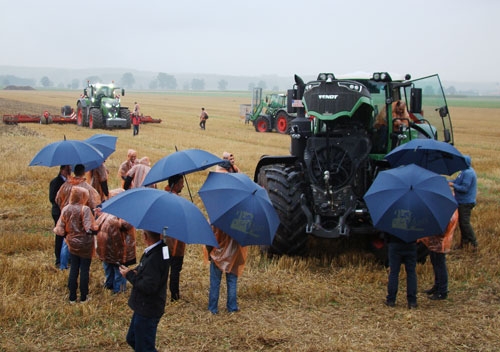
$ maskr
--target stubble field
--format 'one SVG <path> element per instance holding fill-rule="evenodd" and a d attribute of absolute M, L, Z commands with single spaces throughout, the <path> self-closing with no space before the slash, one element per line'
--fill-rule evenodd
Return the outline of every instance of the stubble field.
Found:
<path fill-rule="evenodd" d="M 213 317 L 207 310 L 209 275 L 200 245 L 188 246 L 181 278 L 181 301 L 168 304 L 158 330 L 157 347 L 161 351 L 500 351 L 498 336 L 500 329 L 499 199 L 500 161 L 500 108 L 450 107 L 454 127 L 456 145 L 462 152 L 472 156 L 479 182 L 478 203 L 471 218 L 479 240 L 479 252 L 454 251 L 447 256 L 450 279 L 450 293 L 447 301 L 429 301 L 422 292 L 418 297 L 419 308 L 411 311 L 406 308 L 404 272 L 401 277 L 397 306 L 392 309 L 383 305 L 386 292 L 387 272 L 369 253 L 349 249 L 335 258 L 277 258 L 270 260 L 261 256 L 256 248 L 251 248 L 247 266 L 238 284 L 239 314 L 228 314 L 225 310 L 225 285 L 221 288 L 220 313 Z M 129 351 L 125 337 L 132 311 L 127 306 L 128 294 L 112 295 L 102 288 L 104 275 L 101 263 L 95 258 L 91 266 L 90 303 L 69 305 L 66 285 L 68 273 L 57 270 L 54 265 L 52 222 L 48 197 L 48 183 L 57 173 L 57 168 L 28 167 L 30 159 L 46 144 L 63 139 L 85 139 L 96 133 L 107 133 L 118 136 L 117 149 L 106 163 L 110 173 L 110 188 L 118 188 L 117 170 L 129 148 L 137 149 L 139 157 L 148 156 L 154 162 L 178 149 L 201 148 L 218 155 L 226 150 L 235 154 L 238 165 L 250 178 L 260 156 L 264 154 L 287 155 L 289 148 L 289 137 L 275 133 L 259 134 L 239 119 L 239 105 L 249 103 L 250 93 L 214 93 L 151 94 L 130 92 L 122 101 L 129 106 L 138 100 L 144 114 L 163 119 L 162 123 L 142 125 L 138 136 L 132 138 L 132 130 L 92 130 L 71 125 L 50 125 L 28 124 L 9 126 L 0 123 L 0 156 L 4 164 L 0 171 L 0 332 L 0 351 Z M 30 113 L 39 115 L 45 109 L 56 115 L 64 104 L 74 106 L 79 92 L 24 92 L 0 91 L 0 114 Z M 208 171 L 188 175 L 188 185 L 195 204 L 204 209 L 197 193 Z M 433 279 L 431 263 L 418 264 L 419 292 L 430 287 Z M 203 105 L 210 115 L 205 132 L 198 128 L 198 115 Z M 140 258 L 144 245 L 139 239 L 137 253 Z M 182 194 L 189 199 L 187 186 Z M 455 240 L 461 235 L 457 229 Z"/>

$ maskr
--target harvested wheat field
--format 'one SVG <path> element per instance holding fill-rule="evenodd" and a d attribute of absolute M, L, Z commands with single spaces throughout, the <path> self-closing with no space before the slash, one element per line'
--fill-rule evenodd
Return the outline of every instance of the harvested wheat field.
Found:
<path fill-rule="evenodd" d="M 408 310 L 406 305 L 404 272 L 401 277 L 397 306 L 390 309 L 383 304 L 386 295 L 387 271 L 371 254 L 349 247 L 334 257 L 299 258 L 285 257 L 269 259 L 251 247 L 247 265 L 238 285 L 239 313 L 229 315 L 225 310 L 225 281 L 221 287 L 220 313 L 214 317 L 207 311 L 209 270 L 200 245 L 188 245 L 181 277 L 181 301 L 168 304 L 157 333 L 157 347 L 161 351 L 500 351 L 498 335 L 500 328 L 499 200 L 500 160 L 500 109 L 454 107 L 452 103 L 450 110 L 453 121 L 456 145 L 463 153 L 470 154 L 479 179 L 478 200 L 472 219 L 479 241 L 479 251 L 456 250 L 447 255 L 450 280 L 448 300 L 431 302 L 422 291 L 433 285 L 433 274 L 430 262 L 416 266 L 419 282 L 418 309 Z M 0 156 L 4 163 L 0 173 L 1 202 L 0 207 L 0 351 L 129 351 L 125 338 L 132 312 L 126 304 L 129 293 L 114 295 L 103 289 L 104 272 L 98 258 L 92 261 L 90 283 L 90 301 L 84 304 L 69 305 L 66 273 L 54 267 L 54 238 L 48 191 L 49 182 L 58 173 L 58 168 L 28 167 L 30 160 L 46 144 L 63 139 L 85 139 L 96 133 L 108 133 L 118 137 L 116 152 L 106 162 L 110 175 L 110 189 L 119 187 L 117 171 L 129 148 L 137 149 L 139 157 L 148 156 L 154 162 L 178 149 L 201 148 L 218 155 L 227 150 L 235 154 L 237 165 L 250 177 L 262 154 L 288 155 L 290 136 L 273 133 L 257 133 L 239 118 L 239 105 L 250 102 L 250 93 L 235 92 L 173 93 L 131 93 L 122 99 L 130 107 L 138 100 L 143 114 L 162 119 L 162 123 L 141 125 L 139 135 L 133 138 L 131 130 L 92 130 L 74 125 L 38 124 L 0 125 Z M 0 91 L 0 114 L 41 114 L 44 109 L 56 115 L 64 104 L 74 106 L 79 92 Z M 207 170 L 188 175 L 188 185 L 195 204 L 205 210 L 197 192 L 208 174 Z M 203 105 L 210 116 L 205 132 L 198 127 L 198 115 Z M 145 245 L 139 240 L 137 252 L 139 258 Z M 183 196 L 189 198 L 188 188 L 184 187 Z M 455 242 L 461 236 L 457 228 Z"/>

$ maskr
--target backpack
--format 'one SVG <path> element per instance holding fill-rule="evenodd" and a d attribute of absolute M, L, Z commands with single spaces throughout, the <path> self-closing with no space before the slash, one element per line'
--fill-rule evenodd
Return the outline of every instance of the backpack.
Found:
<path fill-rule="evenodd" d="M 209 116 L 206 112 L 205 114 L 205 119 L 208 119 L 209 117 Z"/>

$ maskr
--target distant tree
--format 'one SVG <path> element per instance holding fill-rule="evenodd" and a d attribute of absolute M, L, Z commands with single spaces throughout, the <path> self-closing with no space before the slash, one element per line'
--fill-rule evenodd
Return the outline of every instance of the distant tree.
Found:
<path fill-rule="evenodd" d="M 194 90 L 204 90 L 205 88 L 205 82 L 203 79 L 199 79 L 194 78 L 191 82 L 191 88 Z"/>
<path fill-rule="evenodd" d="M 71 89 L 78 89 L 79 85 L 79 80 L 77 79 L 73 79 L 71 82 Z"/>
<path fill-rule="evenodd" d="M 47 76 L 43 76 L 40 81 L 40 84 L 45 88 L 52 86 L 52 82 L 50 80 Z"/>
<path fill-rule="evenodd" d="M 154 90 L 156 90 L 158 87 L 158 81 L 159 80 L 156 79 L 152 80 L 149 84 L 149 89 Z"/>
<path fill-rule="evenodd" d="M 162 89 L 171 89 L 173 90 L 177 88 L 177 83 L 176 78 L 172 75 L 160 72 L 157 77 L 159 87 Z"/>
<path fill-rule="evenodd" d="M 135 83 L 135 79 L 132 73 L 130 72 L 126 72 L 128 73 L 124 73 L 121 79 L 121 85 L 122 85 L 126 88 L 132 88 Z"/>
<path fill-rule="evenodd" d="M 223 80 L 218 81 L 218 90 L 225 91 L 227 89 L 228 83 L 226 80 L 222 79 Z"/>
<path fill-rule="evenodd" d="M 423 93 L 426 95 L 434 95 L 435 93 L 435 91 L 433 87 L 429 85 L 424 88 Z"/>
<path fill-rule="evenodd" d="M 10 80 L 8 78 L 4 78 L 2 82 L 3 85 L 6 86 L 10 85 Z"/>
<path fill-rule="evenodd" d="M 261 89 L 265 90 L 267 89 L 267 85 L 265 81 L 261 80 L 258 83 L 258 87 L 263 88 Z"/>
<path fill-rule="evenodd" d="M 445 91 L 447 95 L 455 95 L 457 92 L 454 86 L 451 86 L 447 88 L 446 87 Z"/>
<path fill-rule="evenodd" d="M 256 87 L 254 82 L 252 82 L 248 84 L 248 90 L 250 91 L 254 91 L 252 90 Z"/>

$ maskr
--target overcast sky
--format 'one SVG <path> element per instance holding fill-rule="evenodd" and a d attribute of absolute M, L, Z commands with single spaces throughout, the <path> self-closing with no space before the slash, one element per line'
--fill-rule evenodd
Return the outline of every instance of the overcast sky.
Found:
<path fill-rule="evenodd" d="M 35 1 L 29 0 L 2 1 L 0 16 L 1 46 L 0 65 L 39 67 L 86 68 L 105 68 L 110 67 L 168 73 L 193 73 L 224 74 L 238 76 L 269 75 L 290 76 L 294 74 L 305 75 L 327 72 L 343 74 L 359 71 L 388 71 L 402 74 L 409 73 L 414 77 L 438 73 L 444 81 L 499 81 L 500 49 L 500 0 L 422 0 L 418 1 L 370 0 L 347 1 L 343 0 L 218 0 L 214 1 L 194 0 L 162 0 L 82 1 L 58 0 Z"/>

